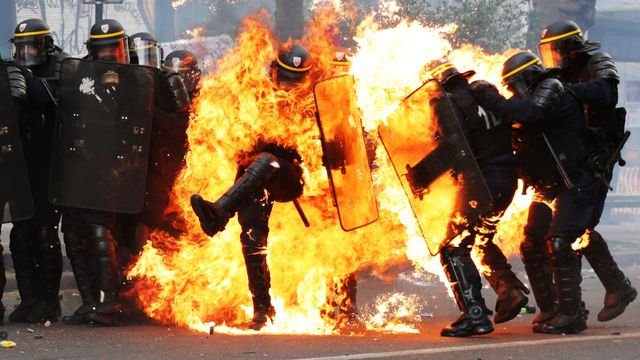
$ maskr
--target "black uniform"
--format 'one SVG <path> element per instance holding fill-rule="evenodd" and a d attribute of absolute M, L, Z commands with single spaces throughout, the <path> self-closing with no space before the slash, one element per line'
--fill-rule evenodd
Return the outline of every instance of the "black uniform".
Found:
<path fill-rule="evenodd" d="M 602 158 L 607 159 L 622 139 L 625 124 L 619 119 L 615 109 L 618 99 L 618 85 L 619 81 L 615 65 L 609 54 L 598 52 L 591 54 L 587 52 L 580 52 L 561 73 L 561 79 L 566 82 L 568 87 L 585 106 L 588 126 L 598 129 L 602 129 L 604 133 L 604 146 L 596 151 L 603 153 Z M 609 188 L 601 184 L 596 190 L 596 207 L 588 229 L 589 243 L 581 252 L 589 262 L 607 291 L 604 302 L 606 306 L 598 313 L 598 321 L 608 321 L 620 315 L 628 304 L 636 298 L 637 292 L 632 286 L 613 258 L 603 237 L 595 229 L 599 222 L 604 208 Z M 612 178 L 613 166 L 601 170 L 601 176 L 610 182 Z"/>
<path fill-rule="evenodd" d="M 590 174 L 586 165 L 587 149 L 587 129 L 581 105 L 571 92 L 564 90 L 560 82 L 547 73 L 539 76 L 533 84 L 529 84 L 530 98 L 519 96 L 506 100 L 496 93 L 488 97 L 484 105 L 522 126 L 520 137 L 525 142 L 520 145 L 519 153 L 522 163 L 522 172 L 526 184 L 534 187 L 536 192 L 529 211 L 524 240 L 521 245 L 521 253 L 541 314 L 534 321 L 534 331 L 551 333 L 583 331 L 586 327 L 586 315 L 582 307 L 580 293 L 581 278 L 579 260 L 571 245 L 587 228 L 594 211 L 593 193 L 598 185 L 595 177 Z M 556 165 L 545 140 L 545 135 L 573 183 L 573 189 L 567 189 L 557 170 Z M 550 264 L 550 272 L 547 266 L 547 257 Z M 549 206 L 553 201 L 553 209 Z"/>
<path fill-rule="evenodd" d="M 25 80 L 24 71 L 14 64 L 0 60 L 3 61 L 3 65 L 2 69 L 6 71 L 9 84 L 11 99 L 8 101 L 13 101 L 17 114 L 18 118 L 20 118 L 26 108 L 27 98 L 27 81 Z M 3 248 L 0 243 L 0 325 L 3 324 L 5 309 L 2 303 L 2 297 L 6 283 L 6 279 L 4 263 L 2 254 Z M 3 187 L 12 188 L 12 176 L 4 172 L 0 175 L 2 178 Z M 4 219 L 4 214 L 6 203 L 6 199 L 3 199 L 2 204 L 2 209 L 0 210 L 0 214 Z"/>
<path fill-rule="evenodd" d="M 463 119 L 462 124 L 474 155 L 494 200 L 493 210 L 479 219 L 470 230 L 471 234 L 458 245 L 447 245 L 442 249 L 441 260 L 450 281 L 454 286 L 454 294 L 463 314 L 455 323 L 442 331 L 442 335 L 451 336 L 466 336 L 476 334 L 475 329 L 491 328 L 491 324 L 486 315 L 491 313 L 486 308 L 481 293 L 482 284 L 479 273 L 470 256 L 471 249 L 475 244 L 480 249 L 483 264 L 491 269 L 491 273 L 486 275 L 489 282 L 498 295 L 495 320 L 497 324 L 514 318 L 528 301 L 522 290 L 527 290 L 513 272 L 504 255 L 493 241 L 500 218 L 513 199 L 517 186 L 516 164 L 511 145 L 510 125 L 499 117 L 479 106 L 470 91 L 470 87 L 466 77 L 460 74 L 448 78 L 442 84 L 454 104 L 458 119 Z M 458 287 L 470 292 L 473 302 L 465 298 Z M 473 307 L 479 307 L 483 314 L 473 312 Z"/>

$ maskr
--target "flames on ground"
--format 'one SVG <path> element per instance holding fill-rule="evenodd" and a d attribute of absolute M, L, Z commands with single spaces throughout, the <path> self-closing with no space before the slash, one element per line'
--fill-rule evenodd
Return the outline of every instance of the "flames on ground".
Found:
<path fill-rule="evenodd" d="M 319 10 L 308 25 L 307 36 L 302 41 L 313 56 L 314 66 L 301 86 L 289 91 L 278 90 L 269 79 L 269 67 L 280 45 L 274 38 L 266 13 L 259 13 L 244 20 L 235 48 L 219 61 L 217 73 L 204 79 L 188 131 L 190 147 L 187 162 L 172 191 L 172 211 L 178 212 L 184 232 L 178 239 L 161 232 L 153 232 L 138 261 L 128 274 L 136 280 L 139 301 L 148 315 L 163 323 L 171 323 L 206 332 L 215 323 L 217 332 L 240 334 L 253 333 L 242 326 L 253 314 L 239 238 L 240 226 L 232 218 L 225 230 L 209 239 L 203 232 L 189 204 L 190 195 L 197 193 L 210 200 L 215 200 L 232 184 L 236 175 L 236 160 L 240 152 L 251 148 L 257 139 L 296 147 L 303 158 L 305 189 L 300 201 L 312 226 L 305 229 L 291 203 L 276 203 L 271 217 L 268 249 L 273 301 L 277 312 L 276 321 L 261 331 L 269 333 L 330 334 L 341 326 L 341 318 L 335 316 L 332 303 L 344 300 L 343 281 L 351 274 L 365 268 L 380 274 L 397 265 L 411 263 L 416 269 L 436 274 L 446 283 L 438 258 L 431 257 L 418 230 L 406 197 L 381 145 L 377 147 L 376 168 L 373 175 L 381 216 L 374 224 L 348 233 L 341 231 L 332 201 L 326 172 L 322 165 L 322 154 L 312 89 L 315 82 L 330 77 L 334 70 L 330 62 L 338 49 L 331 41 L 335 28 L 325 25 L 338 22 L 334 12 Z M 447 54 L 460 70 L 476 69 L 476 79 L 486 79 L 498 85 L 501 65 L 510 53 L 490 55 L 471 45 L 453 49 L 445 37 L 455 27 L 431 28 L 413 22 L 403 22 L 391 29 L 379 29 L 370 18 L 359 24 L 351 71 L 356 80 L 356 91 L 365 129 L 371 134 L 423 80 L 424 65 Z M 379 298 L 369 313 L 362 316 L 369 330 L 396 332 L 415 332 L 422 299 L 402 294 L 388 294 Z M 519 212 L 501 226 L 501 243 L 510 255 L 515 253 L 520 235 L 515 229 L 524 215 Z M 445 199 L 449 193 L 432 194 L 425 200 Z M 452 184 L 448 191 L 456 192 Z"/>

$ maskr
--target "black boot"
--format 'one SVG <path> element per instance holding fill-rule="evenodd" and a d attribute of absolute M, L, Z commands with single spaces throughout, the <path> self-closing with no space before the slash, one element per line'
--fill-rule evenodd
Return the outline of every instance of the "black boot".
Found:
<path fill-rule="evenodd" d="M 61 314 L 59 299 L 59 294 L 60 282 L 62 271 L 62 259 L 61 248 L 57 228 L 53 227 L 41 227 L 36 234 L 37 251 L 37 257 L 38 265 L 36 273 L 36 277 L 38 286 L 37 293 L 37 301 L 32 310 L 26 317 L 26 321 L 32 323 L 42 323 L 48 321 L 56 322 Z"/>
<path fill-rule="evenodd" d="M 27 316 L 32 310 L 37 300 L 36 291 L 36 262 L 33 240 L 31 233 L 30 222 L 16 222 L 10 233 L 10 248 L 21 302 L 9 316 L 9 322 L 27 322 Z"/>
<path fill-rule="evenodd" d="M 3 254 L 3 247 L 0 243 L 0 325 L 4 325 L 4 320 L 5 308 L 2 302 L 2 298 L 6 284 L 6 279 L 4 261 L 2 254 Z"/>
<path fill-rule="evenodd" d="M 597 319 L 602 322 L 611 320 L 622 314 L 626 308 L 637 296 L 637 291 L 631 284 L 629 280 L 619 268 L 617 264 L 613 258 L 605 241 L 597 231 L 590 231 L 589 236 L 589 243 L 581 252 L 590 264 L 606 290 L 603 309 L 598 314 Z"/>
<path fill-rule="evenodd" d="M 266 324 L 268 320 L 274 321 L 275 313 L 275 309 L 271 303 L 271 298 L 269 293 L 270 285 L 270 274 L 266 259 L 266 254 L 251 255 L 245 254 L 245 260 L 250 290 L 252 294 L 252 298 L 254 307 L 254 314 L 249 328 L 257 331 L 262 329 Z"/>
<path fill-rule="evenodd" d="M 453 291 L 456 302 L 462 313 L 458 319 L 450 325 L 441 330 L 441 336 L 452 337 L 464 337 L 491 333 L 494 329 L 489 316 L 492 312 L 487 309 L 483 298 L 481 294 L 481 281 L 478 271 L 469 254 L 452 255 L 447 253 L 447 249 L 443 249 L 441 255 L 441 261 L 444 265 L 444 269 Z"/>
<path fill-rule="evenodd" d="M 549 257 L 554 277 L 554 285 L 558 300 L 558 313 L 542 327 L 542 333 L 560 334 L 565 333 L 570 334 L 582 332 L 587 328 L 586 319 L 586 314 L 583 310 L 581 299 L 581 290 L 580 285 L 582 278 L 580 272 L 580 259 L 571 247 L 571 241 L 565 238 L 559 237 L 552 237 L 547 242 L 547 253 Z"/>
<path fill-rule="evenodd" d="M 495 310 L 494 321 L 496 324 L 505 322 L 514 319 L 520 312 L 521 308 L 528 304 L 528 299 L 525 294 L 529 294 L 529 290 L 526 287 L 516 276 L 503 253 L 492 241 L 493 236 L 488 237 L 481 237 L 477 246 L 482 256 L 482 262 L 484 266 L 489 268 L 491 272 L 484 275 L 497 295 Z"/>
<path fill-rule="evenodd" d="M 525 239 L 520 246 L 520 252 L 522 261 L 525 267 L 531 288 L 540 312 L 532 321 L 532 330 L 536 333 L 540 333 L 544 325 L 556 315 L 556 307 L 551 268 L 547 257 L 544 244 L 544 240 L 538 239 L 525 235 Z"/>
<path fill-rule="evenodd" d="M 99 300 L 95 312 L 86 315 L 87 319 L 96 324 L 106 326 L 117 326 L 121 324 L 121 310 L 118 300 L 118 294 L 119 278 L 117 258 L 116 242 L 112 235 L 111 230 L 103 226 L 92 224 L 91 231 L 88 241 L 93 250 L 96 262 L 97 278 L 97 282 L 99 294 Z"/>
<path fill-rule="evenodd" d="M 236 211 L 245 204 L 256 191 L 265 186 L 265 185 L 276 170 L 280 167 L 277 157 L 269 153 L 261 153 L 256 155 L 252 162 L 236 180 L 234 184 L 216 201 L 212 203 L 203 199 L 200 195 L 196 194 L 191 196 L 191 205 L 199 220 L 201 226 L 203 230 L 208 236 L 212 236 L 223 230 L 231 217 L 233 217 Z"/>
<path fill-rule="evenodd" d="M 63 323 L 71 325 L 88 324 L 87 315 L 94 312 L 97 304 L 96 295 L 87 260 L 87 254 L 86 239 L 80 232 L 75 229 L 65 229 L 64 233 L 64 237 L 66 252 L 71 264 L 78 289 L 82 299 L 83 305 L 79 308 L 71 315 L 63 317 Z"/>

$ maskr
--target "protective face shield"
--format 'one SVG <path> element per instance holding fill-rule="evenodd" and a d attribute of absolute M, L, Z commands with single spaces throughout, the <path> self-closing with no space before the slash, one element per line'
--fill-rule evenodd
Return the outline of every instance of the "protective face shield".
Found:
<path fill-rule="evenodd" d="M 502 76 L 502 82 L 514 95 L 527 97 L 528 93 L 528 90 L 531 83 L 544 71 L 540 59 L 532 53 L 527 51 L 522 51 L 508 58 L 503 65 Z"/>
<path fill-rule="evenodd" d="M 96 44 L 91 46 L 91 55 L 94 60 L 97 60 L 125 64 L 129 64 L 129 51 L 127 42 L 125 37 L 119 41 L 108 43 L 100 45 Z"/>
<path fill-rule="evenodd" d="M 433 61 L 427 67 L 427 72 L 430 78 L 436 79 L 439 83 L 444 84 L 448 82 L 449 80 L 462 77 L 463 78 L 468 79 L 475 75 L 475 71 L 471 70 L 461 73 L 447 58 L 444 58 Z"/>
<path fill-rule="evenodd" d="M 138 64 L 141 65 L 151 66 L 156 68 L 160 68 L 162 61 L 162 50 L 159 45 L 156 41 L 139 38 L 133 38 L 132 45 L 132 51 L 136 53 L 138 60 Z"/>
<path fill-rule="evenodd" d="M 19 37 L 11 39 L 12 58 L 19 64 L 25 66 L 29 66 L 40 65 L 47 61 L 48 54 L 47 43 L 47 39 L 43 36 L 19 38 Z"/>
<path fill-rule="evenodd" d="M 565 68 L 568 64 L 568 55 L 564 50 L 562 46 L 562 41 L 558 41 L 554 42 L 539 43 L 538 47 L 539 53 L 543 63 L 547 68 Z"/>
<path fill-rule="evenodd" d="M 165 60 L 162 66 L 164 70 L 176 72 L 181 76 L 189 93 L 193 93 L 198 88 L 201 78 L 201 71 L 197 64 L 197 60 L 193 54 L 187 51 L 179 50 L 169 54 Z"/>

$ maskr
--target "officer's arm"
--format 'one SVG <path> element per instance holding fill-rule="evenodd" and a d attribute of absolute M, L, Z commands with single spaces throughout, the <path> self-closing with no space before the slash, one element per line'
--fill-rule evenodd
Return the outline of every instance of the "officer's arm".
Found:
<path fill-rule="evenodd" d="M 620 80 L 614 61 L 607 53 L 595 53 L 590 58 L 587 65 L 591 80 L 579 83 L 566 85 L 578 98 L 582 103 L 600 106 L 615 106 L 617 102 L 617 87 Z"/>
<path fill-rule="evenodd" d="M 156 98 L 156 105 L 169 112 L 182 112 L 188 110 L 190 103 L 189 95 L 183 80 L 178 73 L 174 72 L 163 71 L 160 76 L 160 82 Z"/>
<path fill-rule="evenodd" d="M 471 90 L 474 97 L 483 108 L 513 123 L 530 124 L 540 123 L 545 121 L 545 111 L 539 106 L 534 103 L 531 99 L 514 96 L 509 99 L 505 99 L 497 90 L 494 86 L 489 86 L 482 83 L 477 84 L 472 84 Z"/>

